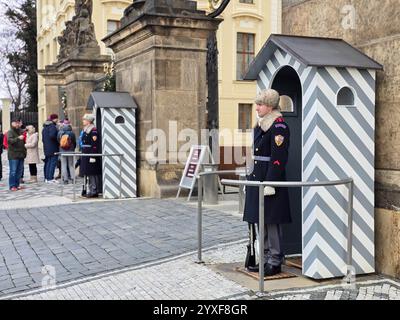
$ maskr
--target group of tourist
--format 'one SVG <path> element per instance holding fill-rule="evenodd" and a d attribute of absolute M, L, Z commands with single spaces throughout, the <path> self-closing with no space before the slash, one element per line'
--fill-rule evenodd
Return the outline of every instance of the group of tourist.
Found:
<path fill-rule="evenodd" d="M 44 158 L 44 183 L 49 184 L 54 184 L 58 183 L 55 173 L 57 167 L 60 167 L 60 173 L 61 183 L 67 184 L 75 179 L 75 171 L 79 166 L 79 176 L 85 177 L 84 182 L 88 181 L 88 185 L 83 188 L 88 191 L 82 195 L 89 198 L 95 198 L 102 193 L 101 178 L 101 157 L 79 157 L 78 163 L 74 163 L 74 157 L 59 156 L 66 153 L 74 153 L 77 149 L 83 153 L 90 154 L 100 153 L 99 140 L 97 130 L 94 124 L 95 120 L 94 116 L 90 114 L 85 115 L 82 120 L 84 126 L 78 140 L 68 119 L 60 121 L 58 115 L 52 113 L 43 125 L 42 134 L 42 138 Z M 0 156 L 6 149 L 9 162 L 9 187 L 10 191 L 14 192 L 25 189 L 24 172 L 24 165 L 28 164 L 30 173 L 30 180 L 26 183 L 31 184 L 38 183 L 38 173 L 37 164 L 40 164 L 39 147 L 39 136 L 34 126 L 30 125 L 25 127 L 20 119 L 13 119 L 11 123 L 11 129 L 4 133 L 0 132 Z M 0 165 L 0 180 L 2 180 L 2 165 Z"/>

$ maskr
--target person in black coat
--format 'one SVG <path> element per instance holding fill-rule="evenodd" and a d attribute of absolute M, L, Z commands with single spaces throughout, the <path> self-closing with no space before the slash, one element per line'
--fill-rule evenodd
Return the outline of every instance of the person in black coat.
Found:
<path fill-rule="evenodd" d="M 42 139 L 44 151 L 45 158 L 44 162 L 45 162 L 44 168 L 45 182 L 48 183 L 56 183 L 56 180 L 54 178 L 55 170 L 57 166 L 58 158 L 55 154 L 59 152 L 59 143 L 57 139 L 58 133 L 57 125 L 58 121 L 58 115 L 52 114 L 46 122 L 44 123 L 42 133 Z"/>
<path fill-rule="evenodd" d="M 270 89 L 261 92 L 258 96 L 255 102 L 257 106 L 256 109 L 258 116 L 258 123 L 253 132 L 253 153 L 251 171 L 247 178 L 250 181 L 286 181 L 286 166 L 288 159 L 288 153 L 290 142 L 290 131 L 288 126 L 285 122 L 279 108 L 280 97 L 277 91 Z M 265 209 L 264 213 L 265 217 L 265 239 L 259 240 L 265 243 L 264 262 L 265 276 L 272 276 L 281 272 L 281 265 L 284 260 L 284 253 L 282 247 L 282 224 L 288 224 L 292 222 L 290 212 L 288 188 L 275 188 L 267 186 L 264 190 Z M 249 251 L 246 261 L 246 267 L 252 272 L 258 271 L 258 267 L 255 263 L 255 258 L 250 258 L 254 252 L 254 242 L 257 237 L 258 232 L 259 214 L 259 191 L 258 187 L 246 187 L 246 199 L 244 213 L 244 221 L 249 222 L 250 238 Z"/>
<path fill-rule="evenodd" d="M 81 157 L 80 168 L 80 176 L 87 176 L 89 181 L 88 186 L 88 190 L 86 194 L 86 198 L 97 198 L 100 193 L 102 193 L 102 157 Z M 94 124 L 95 119 L 94 115 L 90 114 L 86 114 L 83 118 L 83 122 L 84 128 L 81 137 L 80 143 L 83 154 L 96 154 L 100 153 L 100 141 L 98 133 L 96 128 Z"/>

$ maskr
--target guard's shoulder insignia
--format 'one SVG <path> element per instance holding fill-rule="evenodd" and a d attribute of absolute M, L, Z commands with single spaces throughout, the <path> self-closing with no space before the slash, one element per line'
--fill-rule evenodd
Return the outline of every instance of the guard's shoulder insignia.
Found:
<path fill-rule="evenodd" d="M 95 141 L 96 142 L 98 138 L 97 136 L 93 136 L 93 141 Z"/>
<path fill-rule="evenodd" d="M 275 128 L 278 128 L 287 129 L 287 125 L 283 123 L 277 123 L 276 125 L 275 123 Z"/>
<path fill-rule="evenodd" d="M 277 135 L 276 137 L 275 135 L 275 142 L 278 147 L 282 146 L 284 142 L 285 138 L 285 137 L 281 135 Z"/>

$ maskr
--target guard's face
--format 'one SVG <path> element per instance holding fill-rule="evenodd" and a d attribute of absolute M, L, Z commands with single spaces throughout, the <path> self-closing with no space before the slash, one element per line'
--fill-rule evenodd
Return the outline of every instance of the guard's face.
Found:
<path fill-rule="evenodd" d="M 88 126 L 90 124 L 88 120 L 84 119 L 83 118 L 83 122 L 82 120 L 84 126 Z"/>
<path fill-rule="evenodd" d="M 258 103 L 256 106 L 256 110 L 257 114 L 259 117 L 263 117 L 267 115 L 272 112 L 272 107 L 264 105 L 260 105 Z"/>

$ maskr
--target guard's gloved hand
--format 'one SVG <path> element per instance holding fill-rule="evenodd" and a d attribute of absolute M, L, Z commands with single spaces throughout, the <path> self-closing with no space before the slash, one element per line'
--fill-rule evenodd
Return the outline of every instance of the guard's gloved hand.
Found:
<path fill-rule="evenodd" d="M 276 194 L 275 188 L 274 187 L 266 186 L 264 189 L 264 196 L 272 196 Z"/>

